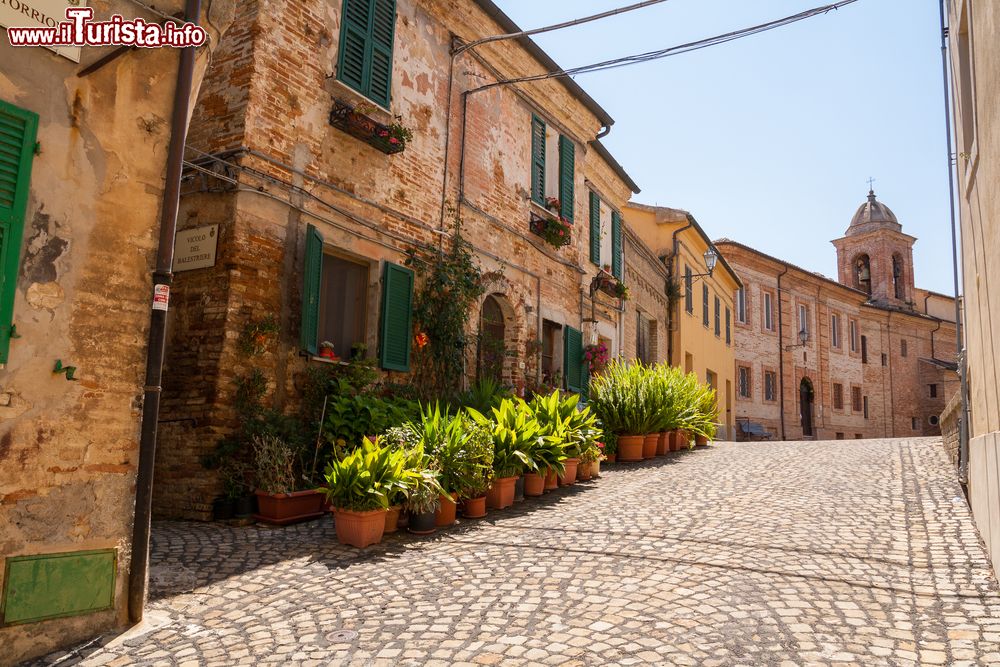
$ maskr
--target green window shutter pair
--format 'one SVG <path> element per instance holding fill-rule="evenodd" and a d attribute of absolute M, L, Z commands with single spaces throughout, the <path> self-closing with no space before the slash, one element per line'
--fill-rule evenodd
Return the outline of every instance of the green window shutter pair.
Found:
<path fill-rule="evenodd" d="M 545 206 L 546 133 L 546 125 L 541 119 L 533 115 L 532 120 L 531 151 L 531 195 L 533 200 L 540 205 Z"/>
<path fill-rule="evenodd" d="M 414 273 L 410 269 L 386 262 L 383 277 L 383 283 L 380 337 L 380 357 L 381 367 L 388 370 L 409 371 L 414 281 Z M 306 244 L 300 336 L 301 349 L 312 355 L 317 355 L 321 285 L 323 272 L 323 237 L 313 225 L 308 225 L 306 233 Z"/>
<path fill-rule="evenodd" d="M 622 222 L 620 214 L 616 211 L 612 211 L 612 273 L 615 278 L 621 280 L 623 276 L 622 239 Z"/>
<path fill-rule="evenodd" d="M 727 306 L 725 310 L 725 322 L 726 342 L 727 346 L 731 344 L 731 312 L 729 307 Z"/>
<path fill-rule="evenodd" d="M 338 69 L 338 79 L 385 108 L 390 106 L 392 60 L 396 6 L 395 0 L 344 0 L 343 6 Z"/>
<path fill-rule="evenodd" d="M 685 266 L 685 275 L 684 279 L 685 283 L 685 310 L 689 313 L 693 313 L 693 273 L 690 267 Z"/>
<path fill-rule="evenodd" d="M 596 265 L 600 266 L 601 259 L 600 254 L 601 240 L 600 236 L 601 232 L 600 215 L 600 199 L 592 190 L 590 193 L 590 261 Z"/>
<path fill-rule="evenodd" d="M 563 366 L 567 389 L 573 392 L 582 393 L 584 384 L 584 365 L 582 343 L 582 332 L 566 325 L 564 329 L 564 344 L 563 349 L 564 353 Z"/>
<path fill-rule="evenodd" d="M 38 123 L 37 114 L 14 106 L 0 100 L 0 364 L 7 364 L 10 338 L 13 322 L 13 309 L 29 187 Z"/>
<path fill-rule="evenodd" d="M 710 325 L 709 302 L 709 289 L 707 285 L 703 285 L 703 325 L 707 327 Z"/>
<path fill-rule="evenodd" d="M 569 222 L 574 222 L 575 197 L 575 147 L 572 141 L 566 137 L 561 135 L 559 139 L 559 151 L 560 155 L 559 170 L 559 194 L 561 209 L 561 216 Z"/>
<path fill-rule="evenodd" d="M 716 337 L 720 336 L 721 332 L 721 320 L 720 299 L 717 295 L 714 300 L 714 333 Z"/>

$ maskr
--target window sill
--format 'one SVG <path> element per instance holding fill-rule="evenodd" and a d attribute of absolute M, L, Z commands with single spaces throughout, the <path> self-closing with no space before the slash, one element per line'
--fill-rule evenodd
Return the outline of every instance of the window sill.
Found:
<path fill-rule="evenodd" d="M 350 366 L 349 362 L 344 361 L 339 359 L 332 359 L 324 357 L 309 355 L 307 355 L 309 360 L 313 362 L 336 365 L 345 366 Z"/>
<path fill-rule="evenodd" d="M 531 211 L 542 216 L 560 218 L 560 212 L 555 212 L 540 204 L 529 196 L 528 200 Z M 572 222 L 567 220 L 567 224 L 573 224 Z"/>
<path fill-rule="evenodd" d="M 335 76 L 332 80 L 334 84 L 342 94 L 349 96 L 354 104 L 362 103 L 374 106 L 379 111 L 383 112 L 386 116 L 386 122 L 390 122 L 393 117 L 391 110 L 383 106 L 345 83 Z"/>

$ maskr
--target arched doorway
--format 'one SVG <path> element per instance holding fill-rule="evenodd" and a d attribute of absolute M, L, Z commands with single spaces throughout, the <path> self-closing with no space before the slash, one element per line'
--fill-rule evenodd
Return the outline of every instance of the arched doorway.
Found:
<path fill-rule="evenodd" d="M 501 305 L 496 296 L 488 295 L 483 303 L 480 319 L 478 349 L 477 377 L 481 379 L 488 378 L 502 384 L 503 377 L 504 363 L 506 355 L 505 339 L 506 333 L 505 319 Z"/>
<path fill-rule="evenodd" d="M 803 436 L 814 436 L 813 421 L 813 414 L 814 392 L 812 382 L 807 378 L 803 378 L 800 384 L 800 413 Z"/>

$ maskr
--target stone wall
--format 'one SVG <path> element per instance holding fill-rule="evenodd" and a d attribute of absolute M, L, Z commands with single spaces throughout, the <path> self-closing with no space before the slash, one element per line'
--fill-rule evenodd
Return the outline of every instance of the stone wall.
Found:
<path fill-rule="evenodd" d="M 956 393 L 945 407 L 940 416 L 940 422 L 944 448 L 948 455 L 950 461 L 957 467 L 959 463 L 959 431 L 961 415 L 961 395 Z"/>
<path fill-rule="evenodd" d="M 44 49 L 13 49 L 0 39 L 0 99 L 39 115 L 38 151 L 34 158 L 12 322 L 20 336 L 11 342 L 9 362 L 0 374 L 0 578 L 13 557 L 99 550 L 111 554 L 114 564 L 97 576 L 114 577 L 110 608 L 104 611 L 0 628 L 0 664 L 11 664 L 84 639 L 127 621 L 126 597 L 151 285 L 178 57 L 174 49 L 135 49 L 87 74 L 78 73 L 108 51 L 84 48 L 79 65 Z M 113 13 L 155 19 L 129 2 L 90 2 L 100 20 Z M 212 3 L 211 43 L 216 44 L 232 4 Z M 208 63 L 211 46 L 198 50 L 195 90 Z M 56 362 L 75 367 L 75 382 L 53 371 Z M 173 14 L 184 4 L 169 1 L 158 8 Z M 47 583 L 36 578 L 29 585 L 38 589 Z"/>

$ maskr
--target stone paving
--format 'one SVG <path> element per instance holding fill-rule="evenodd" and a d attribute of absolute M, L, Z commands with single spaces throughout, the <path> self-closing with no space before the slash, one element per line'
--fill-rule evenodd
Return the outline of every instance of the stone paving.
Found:
<path fill-rule="evenodd" d="M 99 641 L 86 648 L 46 659 L 89 665 L 634 665 L 1000 665 L 1000 593 L 939 439 L 822 442 L 725 443 L 639 464 L 610 466 L 596 482 L 582 484 L 422 539 L 400 534 L 363 553 L 337 544 L 330 520 L 281 529 L 172 522 L 156 525 L 150 619 L 160 619 L 147 634 Z"/>

